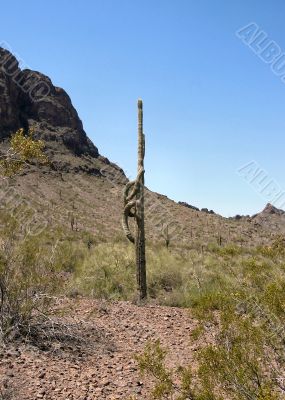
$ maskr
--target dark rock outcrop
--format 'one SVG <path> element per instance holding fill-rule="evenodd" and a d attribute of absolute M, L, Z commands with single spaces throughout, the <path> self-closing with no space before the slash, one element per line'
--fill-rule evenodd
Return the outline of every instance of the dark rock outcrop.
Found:
<path fill-rule="evenodd" d="M 209 214 L 214 214 L 216 213 L 212 210 L 207 209 L 209 208 L 202 208 L 201 211 L 206 213 Z"/>
<path fill-rule="evenodd" d="M 183 202 L 179 201 L 178 204 L 188 208 L 192 209 L 196 211 L 200 211 L 200 210 L 199 208 L 189 204 L 187 202 Z"/>
<path fill-rule="evenodd" d="M 8 52 L 0 47 L 0 139 L 6 136 L 10 130 L 13 131 L 20 126 L 20 119 L 18 105 L 18 88 L 15 82 L 11 78 L 11 74 L 12 76 L 14 71 L 16 74 L 19 69 L 17 60 Z"/>
<path fill-rule="evenodd" d="M 183 202 L 179 201 L 178 204 L 188 208 L 192 209 L 196 211 L 200 211 L 208 214 L 214 214 L 216 213 L 212 210 L 207 209 L 209 208 L 203 208 L 200 210 L 199 208 L 189 204 L 187 202 Z"/>
<path fill-rule="evenodd" d="M 54 86 L 48 77 L 38 72 L 25 69 L 26 70 L 20 70 L 18 60 L 7 50 L 0 48 L 0 139 L 4 139 L 8 137 L 20 127 L 27 129 L 34 126 L 36 137 L 45 140 L 47 146 L 63 152 L 69 152 L 77 156 L 86 155 L 96 158 L 100 156 L 98 150 L 87 136 L 83 128 L 82 123 L 66 92 L 62 89 Z M 56 147 L 51 144 L 56 141 Z"/>

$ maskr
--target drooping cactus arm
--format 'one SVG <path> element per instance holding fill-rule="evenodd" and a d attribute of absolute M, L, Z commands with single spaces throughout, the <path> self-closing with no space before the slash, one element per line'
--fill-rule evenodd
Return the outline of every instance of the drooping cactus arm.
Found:
<path fill-rule="evenodd" d="M 130 202 L 126 204 L 126 205 L 124 208 L 122 222 L 122 226 L 125 234 L 128 239 L 129 240 L 133 243 L 135 243 L 135 240 L 131 232 L 129 227 L 129 223 L 128 218 L 130 217 L 131 209 L 136 206 L 136 200 L 134 200 Z M 135 214 L 136 213 L 132 213 L 134 217 Z"/>

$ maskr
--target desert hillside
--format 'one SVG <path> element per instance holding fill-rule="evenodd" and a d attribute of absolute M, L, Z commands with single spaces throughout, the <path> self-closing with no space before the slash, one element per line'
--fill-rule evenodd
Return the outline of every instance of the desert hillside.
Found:
<path fill-rule="evenodd" d="M 0 49 L 1 60 L 4 70 L 0 71 L 0 84 L 1 90 L 0 107 L 1 113 L 0 132 L 3 150 L 10 136 L 19 128 L 34 129 L 35 137 L 44 141 L 46 153 L 49 159 L 49 166 L 31 165 L 20 174 L 2 182 L 2 202 L 5 203 L 5 193 L 11 191 L 14 195 L 29 203 L 40 225 L 61 226 L 70 227 L 70 222 L 74 220 L 77 230 L 90 232 L 100 239 L 108 240 L 121 236 L 122 193 L 127 180 L 122 169 L 99 154 L 98 149 L 89 139 L 67 93 L 63 89 L 54 87 L 50 79 L 41 73 L 29 70 L 21 70 L 15 57 L 6 50 Z M 235 243 L 241 245 L 268 244 L 279 231 L 284 231 L 284 215 L 273 207 L 270 211 L 267 207 L 253 218 L 249 217 L 225 218 L 207 209 L 200 210 L 184 202 L 176 203 L 162 194 L 146 191 L 146 218 L 147 240 L 163 242 L 165 227 L 169 226 L 173 244 L 193 247 L 206 246 L 213 243 Z M 41 84 L 49 88 L 48 95 L 38 101 L 31 99 L 11 77 L 16 76 L 23 86 L 35 81 L 39 96 L 41 92 Z"/>

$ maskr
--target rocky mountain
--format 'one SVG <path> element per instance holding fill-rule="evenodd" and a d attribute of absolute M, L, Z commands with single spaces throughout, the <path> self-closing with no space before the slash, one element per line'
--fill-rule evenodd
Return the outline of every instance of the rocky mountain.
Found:
<path fill-rule="evenodd" d="M 264 217 L 270 215 L 277 215 L 281 216 L 285 215 L 285 211 L 282 210 L 269 203 L 268 203 L 264 209 L 263 208 L 262 212 L 254 216 L 254 218 L 258 216 L 260 217 Z"/>
<path fill-rule="evenodd" d="M 269 203 L 268 203 L 263 210 L 259 213 L 252 216 L 252 220 L 254 224 L 258 224 L 265 229 L 272 232 L 277 232 L 281 234 L 285 234 L 285 211 L 282 210 Z"/>
<path fill-rule="evenodd" d="M 76 155 L 86 154 L 95 157 L 99 156 L 98 150 L 88 138 L 83 128 L 82 123 L 67 94 L 63 89 L 54 86 L 48 77 L 38 72 L 25 69 L 23 71 L 19 68 L 19 64 L 15 57 L 7 50 L 0 48 L 0 109 L 1 113 L 0 128 L 0 138 L 4 138 L 16 130 L 21 127 L 27 128 L 31 126 L 36 126 L 38 134 L 42 138 L 46 140 L 48 145 L 52 142 L 57 142 L 57 146 L 62 145 Z"/>
<path fill-rule="evenodd" d="M 45 141 L 46 151 L 50 161 L 49 165 L 39 168 L 33 164 L 19 176 L 10 179 L 1 189 L 1 208 L 5 210 L 6 199 L 9 188 L 9 207 L 13 209 L 13 200 L 17 205 L 19 197 L 29 207 L 33 217 L 33 224 L 56 226 L 63 226 L 80 231 L 91 232 L 100 239 L 109 240 L 122 236 L 121 227 L 122 193 L 126 178 L 122 169 L 99 154 L 97 147 L 90 141 L 85 132 L 81 121 L 67 93 L 62 89 L 54 86 L 50 79 L 39 72 L 20 68 L 17 59 L 7 50 L 0 48 L 0 137 L 2 151 L 11 134 L 21 127 L 27 130 L 33 126 L 36 137 Z M 267 243 L 284 228 L 284 214 L 277 210 L 273 206 L 267 205 L 264 211 L 252 218 L 245 217 L 228 219 L 216 214 L 211 210 L 205 209 L 200 210 L 184 202 L 179 204 L 162 195 L 146 190 L 146 227 L 148 240 L 164 241 L 165 227 L 168 226 L 168 233 L 171 237 L 171 245 L 198 247 L 217 242 L 228 243 L 248 244 Z"/>
<path fill-rule="evenodd" d="M 71 168 L 80 169 L 80 166 L 87 171 L 98 174 L 98 164 L 97 160 L 109 165 L 109 161 L 100 155 L 97 148 L 86 135 L 81 121 L 67 93 L 61 88 L 55 87 L 50 79 L 42 73 L 26 69 L 21 70 L 17 59 L 7 50 L 0 48 L 0 139 L 6 139 L 19 128 L 29 129 L 33 128 L 35 132 L 35 137 L 44 140 L 46 144 L 46 151 L 51 161 L 52 167 L 58 170 L 67 170 Z M 84 158 L 76 162 L 73 156 L 79 156 Z M 124 172 L 112 164 L 114 168 Z"/>

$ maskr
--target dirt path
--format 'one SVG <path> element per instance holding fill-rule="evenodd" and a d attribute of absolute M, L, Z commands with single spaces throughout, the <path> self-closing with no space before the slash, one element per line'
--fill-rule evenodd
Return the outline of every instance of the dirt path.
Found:
<path fill-rule="evenodd" d="M 57 320 L 67 326 L 62 329 L 68 340 L 61 341 L 49 339 L 37 347 L 22 343 L 15 347 L 10 346 L 1 351 L 0 370 L 2 384 L 6 398 L 11 399 L 24 400 L 49 399 L 58 400 L 80 400 L 127 399 L 131 394 L 139 399 L 146 399 L 146 388 L 138 372 L 133 357 L 134 353 L 142 350 L 148 340 L 154 340 L 159 338 L 163 346 L 169 349 L 168 361 L 170 365 L 188 365 L 193 358 L 195 347 L 190 341 L 191 331 L 196 327 L 196 322 L 191 317 L 188 310 L 183 309 L 155 306 L 150 306 L 139 307 L 128 302 L 117 302 L 109 303 L 82 299 L 65 301 L 60 306 L 63 316 Z M 77 327 L 74 334 L 73 327 Z"/>

